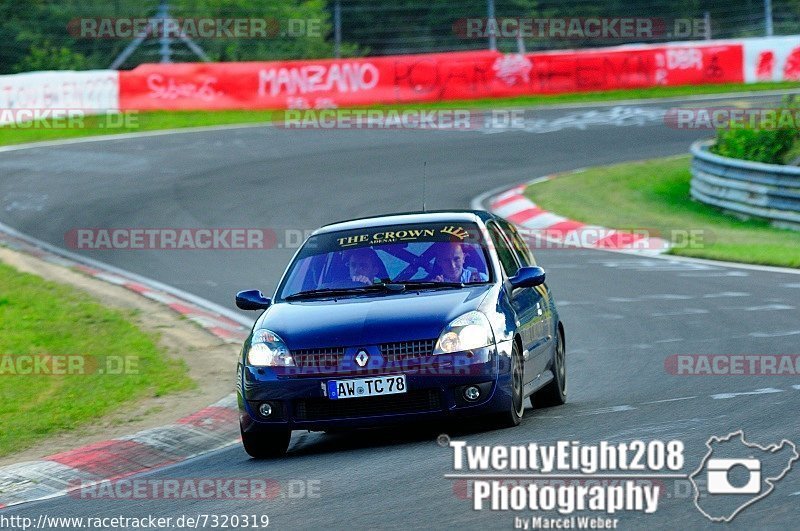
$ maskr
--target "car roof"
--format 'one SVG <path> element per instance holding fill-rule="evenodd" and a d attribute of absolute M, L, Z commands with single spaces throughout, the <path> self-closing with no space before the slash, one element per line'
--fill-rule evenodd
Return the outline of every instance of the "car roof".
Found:
<path fill-rule="evenodd" d="M 359 218 L 337 222 L 322 226 L 313 233 L 319 234 L 363 228 L 379 227 L 389 225 L 396 225 L 420 223 L 475 222 L 481 221 L 485 222 L 496 217 L 492 213 L 482 210 L 439 210 L 435 211 L 397 213 L 384 215 Z"/>

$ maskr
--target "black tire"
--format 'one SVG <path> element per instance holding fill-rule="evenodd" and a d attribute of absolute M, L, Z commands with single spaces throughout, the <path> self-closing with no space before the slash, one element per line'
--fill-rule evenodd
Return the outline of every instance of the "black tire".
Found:
<path fill-rule="evenodd" d="M 560 327 L 558 328 L 556 351 L 554 359 L 554 379 L 543 388 L 530 396 L 531 403 L 534 408 L 541 408 L 558 406 L 563 405 L 566 401 L 567 388 L 566 373 L 566 363 L 564 335 Z"/>
<path fill-rule="evenodd" d="M 291 430 L 286 430 L 272 431 L 264 433 L 246 433 L 240 429 L 243 445 L 246 452 L 252 457 L 256 459 L 264 459 L 283 457 L 287 452 L 291 437 Z"/>
<path fill-rule="evenodd" d="M 511 359 L 512 365 L 511 391 L 512 397 L 512 403 L 509 411 L 503 412 L 497 415 L 496 420 L 499 427 L 504 428 L 514 427 L 520 424 L 524 411 L 524 400 L 523 396 L 524 376 L 524 366 L 522 358 L 516 343 L 514 342 Z"/>

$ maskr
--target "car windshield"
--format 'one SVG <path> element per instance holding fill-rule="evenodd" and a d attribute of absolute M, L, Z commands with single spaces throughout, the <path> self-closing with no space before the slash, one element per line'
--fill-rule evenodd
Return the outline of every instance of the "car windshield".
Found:
<path fill-rule="evenodd" d="M 491 271 L 487 264 L 487 252 L 480 229 L 475 223 L 435 223 L 376 227 L 320 234 L 310 237 L 299 252 L 290 266 L 279 289 L 279 299 L 318 292 L 333 294 L 375 292 L 368 287 L 378 287 L 385 284 L 401 284 L 409 288 L 413 286 L 435 289 L 487 282 L 491 280 Z"/>

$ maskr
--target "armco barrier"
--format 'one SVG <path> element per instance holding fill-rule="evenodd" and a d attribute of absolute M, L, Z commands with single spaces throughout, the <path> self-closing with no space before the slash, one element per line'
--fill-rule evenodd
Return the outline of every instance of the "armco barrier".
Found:
<path fill-rule="evenodd" d="M 724 157 L 710 153 L 708 149 L 713 144 L 713 140 L 695 142 L 691 148 L 692 157 L 691 170 L 691 196 L 698 201 L 742 215 L 770 220 L 775 225 L 800 230 L 800 168 L 796 167 L 752 162 Z"/>

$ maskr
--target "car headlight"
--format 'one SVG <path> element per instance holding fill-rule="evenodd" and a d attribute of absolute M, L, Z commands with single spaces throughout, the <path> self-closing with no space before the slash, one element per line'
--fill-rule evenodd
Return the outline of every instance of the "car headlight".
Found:
<path fill-rule="evenodd" d="M 433 354 L 438 355 L 477 349 L 491 345 L 494 341 L 491 327 L 487 317 L 479 311 L 471 311 L 451 321 L 441 334 L 436 344 Z"/>
<path fill-rule="evenodd" d="M 271 331 L 266 329 L 259 329 L 254 332 L 247 355 L 247 360 L 249 365 L 259 367 L 284 367 L 295 366 L 294 361 L 285 343 L 278 335 Z"/>

